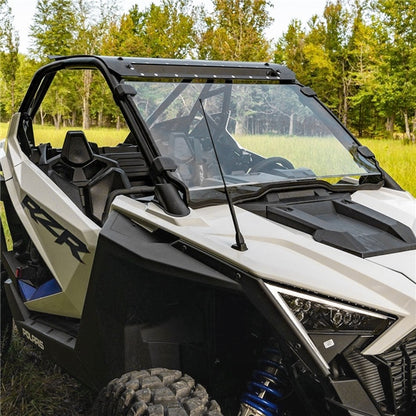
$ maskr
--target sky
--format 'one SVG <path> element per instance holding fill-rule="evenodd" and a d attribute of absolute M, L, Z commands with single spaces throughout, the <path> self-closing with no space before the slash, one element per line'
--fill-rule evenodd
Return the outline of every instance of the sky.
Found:
<path fill-rule="evenodd" d="M 284 32 L 287 28 L 291 20 L 295 18 L 301 20 L 304 25 L 315 14 L 322 15 L 327 0 L 270 0 L 274 6 L 270 11 L 271 16 L 275 22 L 266 30 L 266 37 L 271 40 L 277 40 Z M 36 8 L 37 0 L 8 0 L 8 3 L 12 10 L 14 26 L 19 35 L 20 43 L 19 51 L 22 53 L 27 53 L 30 46 L 29 31 Z M 139 9 L 143 10 L 153 2 L 158 4 L 158 0 L 124 0 L 120 1 L 121 7 L 121 12 L 126 12 L 135 4 L 139 4 Z M 194 4 L 205 4 L 208 8 L 211 3 L 209 0 L 196 0 Z"/>

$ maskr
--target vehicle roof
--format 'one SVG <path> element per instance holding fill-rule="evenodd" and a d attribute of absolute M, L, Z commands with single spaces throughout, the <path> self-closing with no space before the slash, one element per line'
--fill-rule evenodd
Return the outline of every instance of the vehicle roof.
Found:
<path fill-rule="evenodd" d="M 218 78 L 233 79 L 272 80 L 278 80 L 281 82 L 292 83 L 296 80 L 294 72 L 285 66 L 273 63 L 252 62 L 212 61 L 206 60 L 147 58 L 139 57 L 91 56 L 55 56 L 50 57 L 58 61 L 76 60 L 78 66 L 83 57 L 91 63 L 91 58 L 99 60 L 103 64 L 112 72 L 120 77 L 167 78 L 202 78 L 214 79 Z"/>

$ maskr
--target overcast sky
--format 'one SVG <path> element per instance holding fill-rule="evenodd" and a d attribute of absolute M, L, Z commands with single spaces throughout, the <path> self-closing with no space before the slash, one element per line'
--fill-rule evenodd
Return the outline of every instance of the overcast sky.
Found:
<path fill-rule="evenodd" d="M 291 20 L 295 18 L 299 19 L 305 24 L 310 18 L 314 14 L 322 15 L 327 0 L 272 0 L 274 7 L 270 9 L 271 15 L 274 19 L 274 23 L 266 32 L 267 38 L 277 40 L 286 29 Z M 26 54 L 31 41 L 28 36 L 30 26 L 32 22 L 36 7 L 37 0 L 7 0 L 10 6 L 14 17 L 14 26 L 19 33 L 20 43 L 19 51 Z M 147 6 L 152 3 L 152 0 L 124 0 L 120 1 L 122 12 L 127 12 L 133 4 L 138 4 L 141 11 Z M 195 0 L 194 4 L 206 4 L 209 8 L 210 0 Z M 154 3 L 159 3 L 159 0 L 153 0 Z"/>

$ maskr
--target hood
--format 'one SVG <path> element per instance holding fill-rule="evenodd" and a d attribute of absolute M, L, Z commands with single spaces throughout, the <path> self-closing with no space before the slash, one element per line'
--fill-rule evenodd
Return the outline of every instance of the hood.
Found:
<path fill-rule="evenodd" d="M 248 247 L 248 251 L 240 252 L 231 247 L 235 240 L 235 233 L 228 205 L 211 206 L 193 210 L 187 217 L 174 217 L 164 212 L 160 207 L 153 203 L 145 204 L 120 195 L 115 200 L 112 208 L 122 213 L 143 227 L 152 230 L 160 228 L 178 236 L 185 241 L 254 275 L 270 282 L 309 291 L 397 316 L 399 320 L 369 348 L 368 354 L 380 354 L 398 342 L 406 335 L 416 328 L 416 291 L 414 266 L 416 262 L 416 249 L 377 257 L 363 258 L 314 240 L 312 236 L 304 232 L 275 222 L 237 207 L 236 212 L 241 231 Z M 394 210 L 389 191 L 384 202 L 381 191 L 372 191 L 379 193 L 377 210 L 385 215 Z M 415 216 L 410 215 L 407 209 L 395 211 L 395 219 L 400 219 L 414 230 L 415 224 Z M 402 207 L 400 197 L 413 209 L 416 203 L 410 196 L 397 191 L 396 203 Z M 360 199 L 360 204 L 371 197 L 366 195 L 355 195 L 355 199 Z"/>
<path fill-rule="evenodd" d="M 416 236 L 416 199 L 406 192 L 399 192 L 385 189 L 376 192 L 366 191 L 357 192 L 352 198 L 354 201 L 364 205 L 392 218 L 408 226 Z M 416 283 L 416 255 L 414 250 L 407 251 L 379 256 L 369 258 L 368 260 L 400 273 L 404 275 L 414 283 Z M 413 294 L 416 296 L 416 292 Z"/>

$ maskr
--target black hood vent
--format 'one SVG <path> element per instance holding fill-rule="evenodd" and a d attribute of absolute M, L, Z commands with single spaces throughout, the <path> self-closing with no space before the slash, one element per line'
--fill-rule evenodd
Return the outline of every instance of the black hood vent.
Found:
<path fill-rule="evenodd" d="M 266 217 L 271 220 L 307 233 L 311 234 L 316 241 L 348 252 L 363 258 L 416 249 L 416 238 L 412 230 L 406 225 L 376 211 L 354 202 L 343 193 L 342 198 L 322 201 L 271 204 L 267 206 Z"/>

